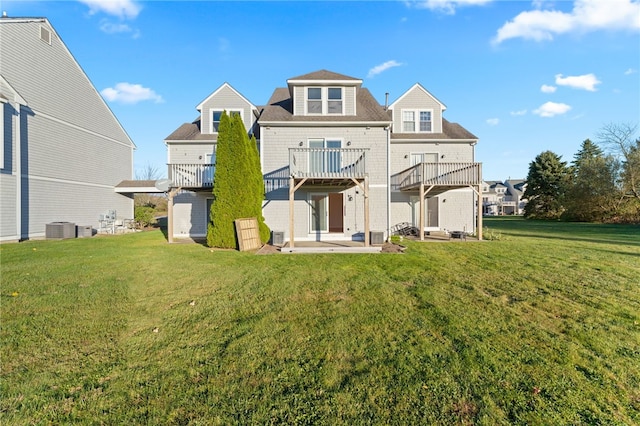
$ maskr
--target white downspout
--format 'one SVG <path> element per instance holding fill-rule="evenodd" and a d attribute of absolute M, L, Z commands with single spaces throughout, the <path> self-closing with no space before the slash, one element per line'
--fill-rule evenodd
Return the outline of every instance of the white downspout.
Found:
<path fill-rule="evenodd" d="M 390 178 L 391 164 L 390 141 L 390 125 L 386 127 L 387 145 L 387 238 L 389 241 L 391 234 L 390 236 L 391 220 L 391 191 Z"/>
<path fill-rule="evenodd" d="M 19 103 L 16 103 L 14 108 L 16 109 L 14 128 L 15 130 L 15 155 L 16 179 L 16 234 L 18 241 L 22 240 L 22 215 L 21 217 L 22 192 L 21 177 L 22 179 L 21 158 L 21 107 Z"/>

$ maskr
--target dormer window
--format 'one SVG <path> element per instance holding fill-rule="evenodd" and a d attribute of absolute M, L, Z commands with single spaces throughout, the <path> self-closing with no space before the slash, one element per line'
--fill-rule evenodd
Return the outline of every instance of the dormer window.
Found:
<path fill-rule="evenodd" d="M 343 114 L 343 88 L 337 87 L 308 87 L 306 91 L 307 95 L 307 114 L 311 115 L 334 114 L 339 115 Z"/>
<path fill-rule="evenodd" d="M 342 114 L 343 108 L 342 88 L 328 88 L 328 114 Z"/>
<path fill-rule="evenodd" d="M 322 88 L 307 88 L 307 112 L 310 114 L 322 114 Z"/>
<path fill-rule="evenodd" d="M 404 133 L 411 133 L 420 132 L 427 133 L 432 132 L 432 110 L 402 110 L 402 128 Z"/>
<path fill-rule="evenodd" d="M 211 130 L 213 133 L 217 133 L 220 124 L 220 120 L 224 110 L 212 110 L 212 126 Z M 238 115 L 242 116 L 242 111 L 238 110 L 227 110 L 227 114 L 231 117 L 235 116 L 233 115 Z"/>
<path fill-rule="evenodd" d="M 432 128 L 431 111 L 420 111 L 420 132 L 431 132 Z"/>

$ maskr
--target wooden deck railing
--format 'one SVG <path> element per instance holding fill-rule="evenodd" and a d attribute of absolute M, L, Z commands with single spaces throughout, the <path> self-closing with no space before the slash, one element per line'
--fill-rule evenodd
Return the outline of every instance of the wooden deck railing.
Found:
<path fill-rule="evenodd" d="M 169 178 L 175 187 L 190 188 L 211 188 L 213 185 L 215 165 L 209 164 L 168 164 L 168 174 Z"/>
<path fill-rule="evenodd" d="M 426 185 L 445 186 L 454 186 L 479 185 L 482 183 L 481 170 L 481 163 L 419 163 L 412 167 L 391 176 L 391 189 L 398 190 L 417 188 L 422 182 Z"/>
<path fill-rule="evenodd" d="M 299 178 L 363 178 L 368 172 L 366 163 L 366 159 L 369 149 L 347 148 L 289 148 L 289 170 L 292 176 Z"/>

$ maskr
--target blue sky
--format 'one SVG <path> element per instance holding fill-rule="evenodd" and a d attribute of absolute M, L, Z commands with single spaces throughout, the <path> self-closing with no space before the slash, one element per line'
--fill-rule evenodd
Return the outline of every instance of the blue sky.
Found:
<path fill-rule="evenodd" d="M 267 2 L 90 0 L 70 1 L 0 1 L 0 8 L 12 17 L 47 17 L 136 144 L 135 167 L 139 173 L 149 164 L 166 173 L 166 152 L 163 141 L 176 127 L 197 117 L 196 105 L 226 81 L 258 106 L 267 102 L 274 88 L 286 86 L 286 79 L 324 68 L 361 79 L 381 104 L 389 91 L 391 102 L 418 81 L 448 107 L 444 117 L 463 126 L 480 138 L 476 153 L 486 181 L 526 177 L 529 163 L 542 151 L 552 150 L 570 162 L 585 138 L 596 140 L 597 131 L 609 122 L 637 124 L 640 120 L 640 0 L 511 1 L 479 0 Z"/>

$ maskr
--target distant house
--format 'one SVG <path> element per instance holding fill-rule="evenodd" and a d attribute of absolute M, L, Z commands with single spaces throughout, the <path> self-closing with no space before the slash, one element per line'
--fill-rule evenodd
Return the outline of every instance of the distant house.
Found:
<path fill-rule="evenodd" d="M 249 133 L 257 137 L 266 194 L 262 212 L 269 227 L 282 235 L 291 247 L 298 241 L 316 241 L 359 240 L 369 244 L 371 235 L 387 238 L 401 222 L 425 231 L 462 231 L 481 234 L 481 166 L 475 159 L 477 137 L 459 125 L 445 120 L 443 114 L 446 107 L 420 84 L 414 85 L 390 105 L 381 105 L 363 85 L 363 80 L 324 70 L 288 79 L 285 87 L 276 88 L 265 106 L 256 106 L 226 82 L 195 107 L 200 115 L 191 123 L 183 124 L 165 139 L 168 153 L 169 176 L 176 195 L 170 201 L 169 238 L 200 237 L 206 234 L 214 182 L 217 127 L 221 111 L 241 116 Z M 242 196 L 242 188 L 238 188 L 238 196 Z"/>
<path fill-rule="evenodd" d="M 1 203 L 0 212 L 0 241 L 17 240 L 44 237 L 47 222 L 70 222 L 95 228 L 99 226 L 100 215 L 115 210 L 118 216 L 133 218 L 133 198 L 117 193 L 115 188 L 118 183 L 132 177 L 134 144 L 46 18 L 13 18 L 1 17 L 0 22 L 0 170 Z"/>
<path fill-rule="evenodd" d="M 526 188 L 526 180 L 512 180 L 510 179 L 503 182 L 497 181 L 484 181 L 482 187 L 483 211 L 483 215 L 520 215 L 524 213 L 524 208 L 527 202 L 523 197 L 524 192 Z"/>

